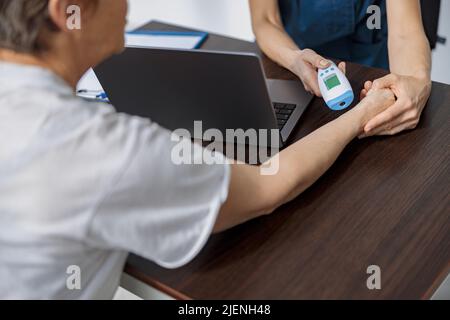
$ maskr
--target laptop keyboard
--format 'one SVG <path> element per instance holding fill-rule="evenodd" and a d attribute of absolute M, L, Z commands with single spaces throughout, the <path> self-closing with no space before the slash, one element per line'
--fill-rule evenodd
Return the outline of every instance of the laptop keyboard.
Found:
<path fill-rule="evenodd" d="M 274 108 L 276 115 L 279 129 L 283 129 L 284 127 L 295 110 L 297 106 L 295 104 L 277 103 L 273 103 Z"/>

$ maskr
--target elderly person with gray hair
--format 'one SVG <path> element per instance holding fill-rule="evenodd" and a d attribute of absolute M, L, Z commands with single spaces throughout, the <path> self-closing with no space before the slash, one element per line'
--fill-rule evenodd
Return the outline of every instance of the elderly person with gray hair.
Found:
<path fill-rule="evenodd" d="M 372 90 L 358 106 L 279 153 L 280 170 L 273 176 L 262 176 L 257 166 L 225 163 L 210 165 L 175 165 L 171 160 L 172 142 L 168 131 L 149 120 L 117 113 L 112 106 L 84 101 L 73 94 L 80 78 L 90 67 L 123 50 L 127 8 L 127 0 L 0 0 L 0 298 L 76 299 L 111 298 L 118 286 L 120 276 L 129 251 L 169 268 L 183 266 L 195 257 L 213 232 L 218 232 L 265 214 L 296 197 L 313 183 L 331 166 L 345 146 L 362 132 L 366 122 L 395 102 L 390 90 Z M 67 29 L 67 7 L 76 4 L 81 10 L 81 30 Z M 79 291 L 66 287 L 67 271 L 74 266 L 81 270 Z"/>

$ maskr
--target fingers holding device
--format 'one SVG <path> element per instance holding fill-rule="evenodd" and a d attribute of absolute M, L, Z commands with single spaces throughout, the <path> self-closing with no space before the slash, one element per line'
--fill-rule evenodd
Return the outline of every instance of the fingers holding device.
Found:
<path fill-rule="evenodd" d="M 314 51 L 310 49 L 305 49 L 303 50 L 296 51 L 294 62 L 288 69 L 298 76 L 302 82 L 306 90 L 312 94 L 318 97 L 322 97 L 320 90 L 318 82 L 318 77 L 317 70 L 327 69 L 331 65 L 331 61 L 325 58 L 318 54 Z M 341 62 L 338 67 L 344 74 L 346 66 L 344 62 Z"/>
<path fill-rule="evenodd" d="M 354 93 L 349 81 L 342 70 L 333 63 L 331 63 L 330 66 L 324 69 L 318 69 L 318 77 L 319 87 L 322 95 L 328 107 L 333 110 L 342 110 L 348 108 L 352 103 L 354 99 Z"/>

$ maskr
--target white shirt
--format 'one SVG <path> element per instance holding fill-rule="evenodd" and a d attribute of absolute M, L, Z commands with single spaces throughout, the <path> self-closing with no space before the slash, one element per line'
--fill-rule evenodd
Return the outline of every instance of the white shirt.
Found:
<path fill-rule="evenodd" d="M 73 95 L 71 88 L 51 72 L 39 68 L 0 63 L 0 299 L 111 299 L 117 287 L 122 270 L 129 252 L 142 256 L 167 268 L 175 268 L 184 265 L 194 258 L 205 244 L 211 232 L 221 205 L 226 200 L 229 184 L 229 167 L 225 165 L 175 165 L 171 160 L 171 151 L 176 142 L 171 142 L 170 132 L 145 119 L 119 114 L 109 105 L 87 102 Z M 66 281 L 73 274 L 71 266 L 79 267 L 81 289 L 69 290 Z"/>

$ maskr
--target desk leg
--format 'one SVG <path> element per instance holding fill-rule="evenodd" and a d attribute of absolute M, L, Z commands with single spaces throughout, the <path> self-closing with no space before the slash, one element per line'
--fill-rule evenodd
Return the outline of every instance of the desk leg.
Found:
<path fill-rule="evenodd" d="M 432 297 L 431 296 L 431 300 L 450 300 L 450 273 L 447 277 L 436 291 Z"/>
<path fill-rule="evenodd" d="M 146 300 L 174 300 L 173 298 L 163 293 L 144 283 L 137 279 L 136 279 L 125 273 L 123 273 L 121 278 L 120 285 L 122 288 L 128 291 L 139 298 Z M 119 292 L 118 297 L 124 296 Z"/>

